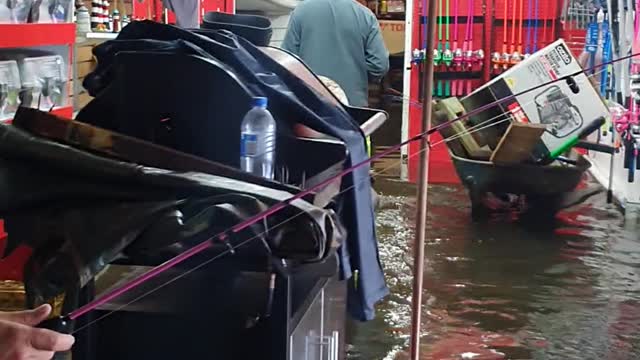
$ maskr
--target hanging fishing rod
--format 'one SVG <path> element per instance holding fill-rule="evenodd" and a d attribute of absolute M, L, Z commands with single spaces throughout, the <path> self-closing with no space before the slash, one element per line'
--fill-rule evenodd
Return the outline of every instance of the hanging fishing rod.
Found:
<path fill-rule="evenodd" d="M 434 61 L 434 66 L 440 66 L 443 61 L 443 27 L 443 0 L 438 0 L 438 17 L 437 15 L 438 23 L 438 42 L 437 51 L 434 47 L 434 54 L 435 52 Z M 436 96 L 441 97 L 443 96 L 443 87 L 442 80 L 439 79 L 437 83 Z M 426 94 L 423 95 L 426 96 Z"/>
<path fill-rule="evenodd" d="M 578 71 L 494 101 L 467 112 L 456 118 L 431 127 L 424 131 L 375 155 L 341 171 L 336 175 L 330 177 L 309 188 L 294 195 L 247 219 L 195 246 L 167 261 L 149 270 L 138 277 L 109 291 L 103 295 L 71 312 L 69 314 L 48 320 L 40 324 L 39 327 L 65 332 L 69 331 L 69 322 L 77 319 L 95 309 L 128 292 L 155 277 L 214 246 L 218 243 L 227 244 L 230 237 L 283 210 L 292 202 L 310 195 L 360 168 L 389 155 L 397 151 L 401 148 L 413 142 L 428 139 L 428 136 L 438 131 L 449 127 L 455 123 L 486 111 L 491 108 L 513 100 L 519 97 L 556 83 L 564 81 L 576 85 L 574 77 L 594 69 L 587 69 Z M 639 57 L 640 53 L 625 56 L 607 63 L 597 64 L 594 68 L 605 67 L 616 62 Z"/>
<path fill-rule="evenodd" d="M 443 60 L 445 71 L 448 71 L 452 64 L 454 58 L 453 53 L 450 47 L 450 0 L 446 0 L 445 21 L 445 48 L 443 54 Z M 445 80 L 444 96 L 448 98 L 451 94 L 451 81 Z"/>
<path fill-rule="evenodd" d="M 526 43 L 525 49 L 524 52 L 524 59 L 528 59 L 531 54 L 531 36 L 532 28 L 533 2 L 532 0 L 528 0 L 527 21 Z"/>
<path fill-rule="evenodd" d="M 502 62 L 502 70 L 504 71 L 508 69 L 510 61 L 510 54 L 508 50 L 508 24 L 509 20 L 508 11 L 508 5 L 510 1 L 512 2 L 516 0 L 505 0 L 504 7 L 504 22 L 503 27 L 504 31 L 503 42 L 503 50 L 501 62 Z"/>
<path fill-rule="evenodd" d="M 539 0 L 535 0 L 535 5 L 534 3 L 535 11 L 535 28 L 533 31 L 533 49 L 532 54 L 536 53 L 538 49 L 538 34 L 539 20 L 540 22 L 539 15 Z"/>
<path fill-rule="evenodd" d="M 466 31 L 466 35 L 467 51 L 465 55 L 465 58 L 467 62 L 469 71 L 472 71 L 475 63 L 478 57 L 474 50 L 473 38 L 474 10 L 474 0 L 468 0 L 467 18 Z M 472 91 L 472 80 L 467 78 L 466 85 L 466 94 L 470 94 Z"/>
<path fill-rule="evenodd" d="M 518 37 L 518 41 L 517 52 L 512 55 L 512 62 L 514 65 L 522 60 L 523 50 L 523 37 L 524 15 L 524 0 L 519 0 L 519 20 Z"/>
<path fill-rule="evenodd" d="M 512 6 L 511 29 L 511 35 L 510 54 L 508 62 L 508 64 L 510 64 L 512 60 L 512 56 L 516 51 L 516 42 L 517 24 L 516 26 L 517 20 L 517 1 L 519 0 L 511 0 Z"/>
<path fill-rule="evenodd" d="M 459 72 L 462 68 L 464 55 L 463 49 L 459 48 L 458 40 L 459 28 L 459 0 L 454 0 L 453 9 L 454 18 L 453 25 L 453 63 L 455 67 L 455 71 Z M 454 79 L 452 81 L 452 86 L 451 96 L 456 96 L 463 95 L 461 88 L 459 91 L 458 87 L 462 80 Z"/>

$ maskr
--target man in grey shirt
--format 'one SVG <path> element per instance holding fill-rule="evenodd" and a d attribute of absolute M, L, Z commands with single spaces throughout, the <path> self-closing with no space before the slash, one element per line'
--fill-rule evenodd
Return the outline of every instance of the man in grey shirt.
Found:
<path fill-rule="evenodd" d="M 389 66 L 388 52 L 381 35 L 379 23 L 372 11 L 354 0 L 305 0 L 300 3 L 292 13 L 282 48 L 297 55 L 318 75 L 325 76 L 337 82 L 344 90 L 352 106 L 368 107 L 368 80 L 379 80 L 388 72 Z"/>

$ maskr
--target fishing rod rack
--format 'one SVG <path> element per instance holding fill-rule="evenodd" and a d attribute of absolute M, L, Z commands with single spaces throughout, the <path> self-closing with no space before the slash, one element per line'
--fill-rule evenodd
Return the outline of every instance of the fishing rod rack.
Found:
<path fill-rule="evenodd" d="M 556 0 L 436 0 L 438 9 L 436 41 L 437 47 L 433 50 L 436 83 L 432 94 L 438 98 L 468 95 L 479 86 L 507 70 L 534 52 L 556 40 L 558 36 L 559 5 Z M 420 74 L 425 58 L 425 47 L 426 41 L 425 26 L 427 22 L 423 12 L 419 15 L 420 30 L 413 32 L 419 36 L 412 51 L 412 65 Z M 420 8 L 425 9 L 427 4 L 423 4 Z"/>

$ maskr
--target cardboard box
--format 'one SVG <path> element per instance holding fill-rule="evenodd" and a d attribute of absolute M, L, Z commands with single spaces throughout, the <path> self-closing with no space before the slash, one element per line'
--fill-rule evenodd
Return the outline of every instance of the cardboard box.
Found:
<path fill-rule="evenodd" d="M 405 21 L 389 20 L 379 20 L 382 36 L 384 40 L 386 46 L 390 54 L 400 53 L 404 52 L 405 32 Z"/>
<path fill-rule="evenodd" d="M 463 100 L 467 111 L 497 100 L 510 96 L 563 77 L 579 72 L 580 74 L 572 77 L 572 82 L 560 81 L 547 85 L 523 95 L 517 96 L 514 100 L 503 103 L 472 120 L 472 124 L 487 121 L 495 122 L 497 127 L 482 135 L 494 150 L 494 138 L 492 132 L 504 133 L 509 124 L 505 119 L 504 113 L 509 114 L 510 120 L 544 125 L 546 129 L 541 139 L 541 143 L 534 152 L 534 159 L 542 159 L 550 152 L 561 147 L 581 130 L 600 117 L 609 118 L 609 111 L 604 101 L 589 79 L 587 75 L 581 72 L 582 68 L 563 40 L 558 40 L 523 61 L 478 89 Z"/>

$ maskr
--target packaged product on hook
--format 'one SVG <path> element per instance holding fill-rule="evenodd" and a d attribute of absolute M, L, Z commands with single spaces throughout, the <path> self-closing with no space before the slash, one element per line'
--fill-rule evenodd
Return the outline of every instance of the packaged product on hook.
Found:
<path fill-rule="evenodd" d="M 71 0 L 35 0 L 32 6 L 29 22 L 36 23 L 63 23 L 72 21 L 73 3 Z"/>
<path fill-rule="evenodd" d="M 3 121 L 11 119 L 15 113 L 20 103 L 19 100 L 19 94 L 21 86 L 20 77 L 17 62 L 15 61 L 0 61 L 0 121 Z"/>
<path fill-rule="evenodd" d="M 0 1 L 0 23 L 26 23 L 28 20 L 29 14 L 33 5 L 33 0 L 7 0 L 3 1 Z"/>
<path fill-rule="evenodd" d="M 67 79 L 65 68 L 65 64 L 62 57 L 58 55 L 45 56 L 25 58 L 20 65 L 20 72 L 22 80 L 22 89 L 21 100 L 24 106 L 35 108 L 42 110 L 48 110 L 67 105 Z"/>

